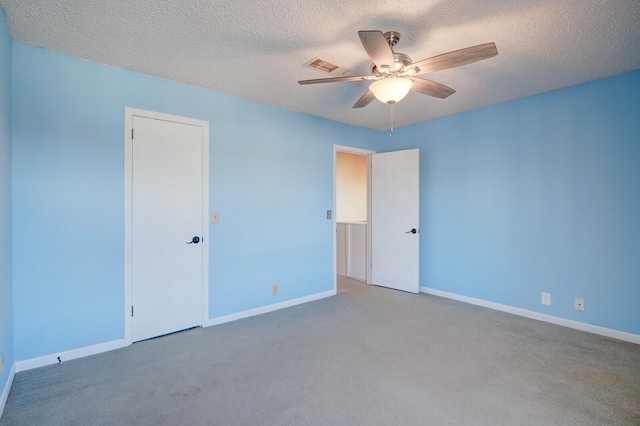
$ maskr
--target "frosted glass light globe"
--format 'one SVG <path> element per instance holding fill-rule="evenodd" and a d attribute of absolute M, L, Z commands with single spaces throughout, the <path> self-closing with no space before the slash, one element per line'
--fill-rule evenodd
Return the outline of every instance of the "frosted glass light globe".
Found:
<path fill-rule="evenodd" d="M 376 81 L 371 84 L 369 88 L 377 99 L 384 103 L 395 103 L 403 99 L 409 92 L 413 84 L 411 80 L 399 77 L 388 77 Z"/>

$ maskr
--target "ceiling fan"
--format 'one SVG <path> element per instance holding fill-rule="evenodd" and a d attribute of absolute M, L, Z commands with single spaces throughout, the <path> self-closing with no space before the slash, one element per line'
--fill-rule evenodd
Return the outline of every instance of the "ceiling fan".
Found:
<path fill-rule="evenodd" d="M 324 83 L 358 81 L 372 81 L 367 92 L 354 104 L 352 108 L 360 108 L 366 106 L 376 98 L 382 102 L 392 105 L 404 98 L 410 90 L 434 97 L 443 99 L 453 94 L 455 90 L 442 84 L 416 76 L 422 74 L 456 67 L 490 58 L 498 54 L 495 43 L 487 43 L 458 50 L 424 59 L 414 63 L 408 55 L 393 51 L 393 47 L 400 41 L 400 33 L 393 31 L 383 33 L 377 30 L 362 30 L 358 32 L 361 42 L 372 61 L 371 68 L 371 75 L 350 76 L 305 80 L 297 81 L 302 85 Z"/>

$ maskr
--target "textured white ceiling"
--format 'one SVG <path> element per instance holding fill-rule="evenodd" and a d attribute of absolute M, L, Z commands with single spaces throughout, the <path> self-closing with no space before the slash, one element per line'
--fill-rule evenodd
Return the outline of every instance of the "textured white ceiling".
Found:
<path fill-rule="evenodd" d="M 297 80 L 325 77 L 321 72 L 304 68 L 303 64 L 317 57 L 349 69 L 348 75 L 368 74 L 370 61 L 359 40 L 357 30 L 397 30 L 403 37 L 394 50 L 410 55 L 414 61 L 481 43 L 495 42 L 500 54 L 496 57 L 462 67 L 423 75 L 458 90 L 444 101 L 413 92 L 395 106 L 395 127 L 410 124 L 640 69 L 640 0 L 406 0 L 237 0 L 233 1 L 197 0 L 57 0 L 0 0 L 14 40 L 96 62 L 153 75 L 340 122 L 382 130 L 388 127 L 389 107 L 377 101 L 364 108 L 353 110 L 352 105 L 367 89 L 368 81 L 299 86 Z"/>

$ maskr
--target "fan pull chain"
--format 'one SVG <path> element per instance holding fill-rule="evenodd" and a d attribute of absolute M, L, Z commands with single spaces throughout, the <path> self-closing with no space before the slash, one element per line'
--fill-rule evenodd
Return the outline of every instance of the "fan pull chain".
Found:
<path fill-rule="evenodd" d="M 390 103 L 390 137 L 393 137 L 394 127 L 394 120 L 393 109 L 394 103 Z"/>

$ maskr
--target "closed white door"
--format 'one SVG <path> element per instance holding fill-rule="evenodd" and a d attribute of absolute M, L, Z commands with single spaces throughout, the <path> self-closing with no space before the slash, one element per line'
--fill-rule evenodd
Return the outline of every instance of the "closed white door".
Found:
<path fill-rule="evenodd" d="M 131 222 L 132 248 L 132 341 L 138 341 L 197 326 L 202 325 L 203 271 L 203 225 L 202 221 L 203 201 L 203 127 L 156 119 L 133 116 L 132 162 L 132 218 Z"/>
<path fill-rule="evenodd" d="M 377 285 L 415 293 L 419 293 L 419 153 L 418 149 L 372 154 L 371 233 L 371 283 Z"/>

